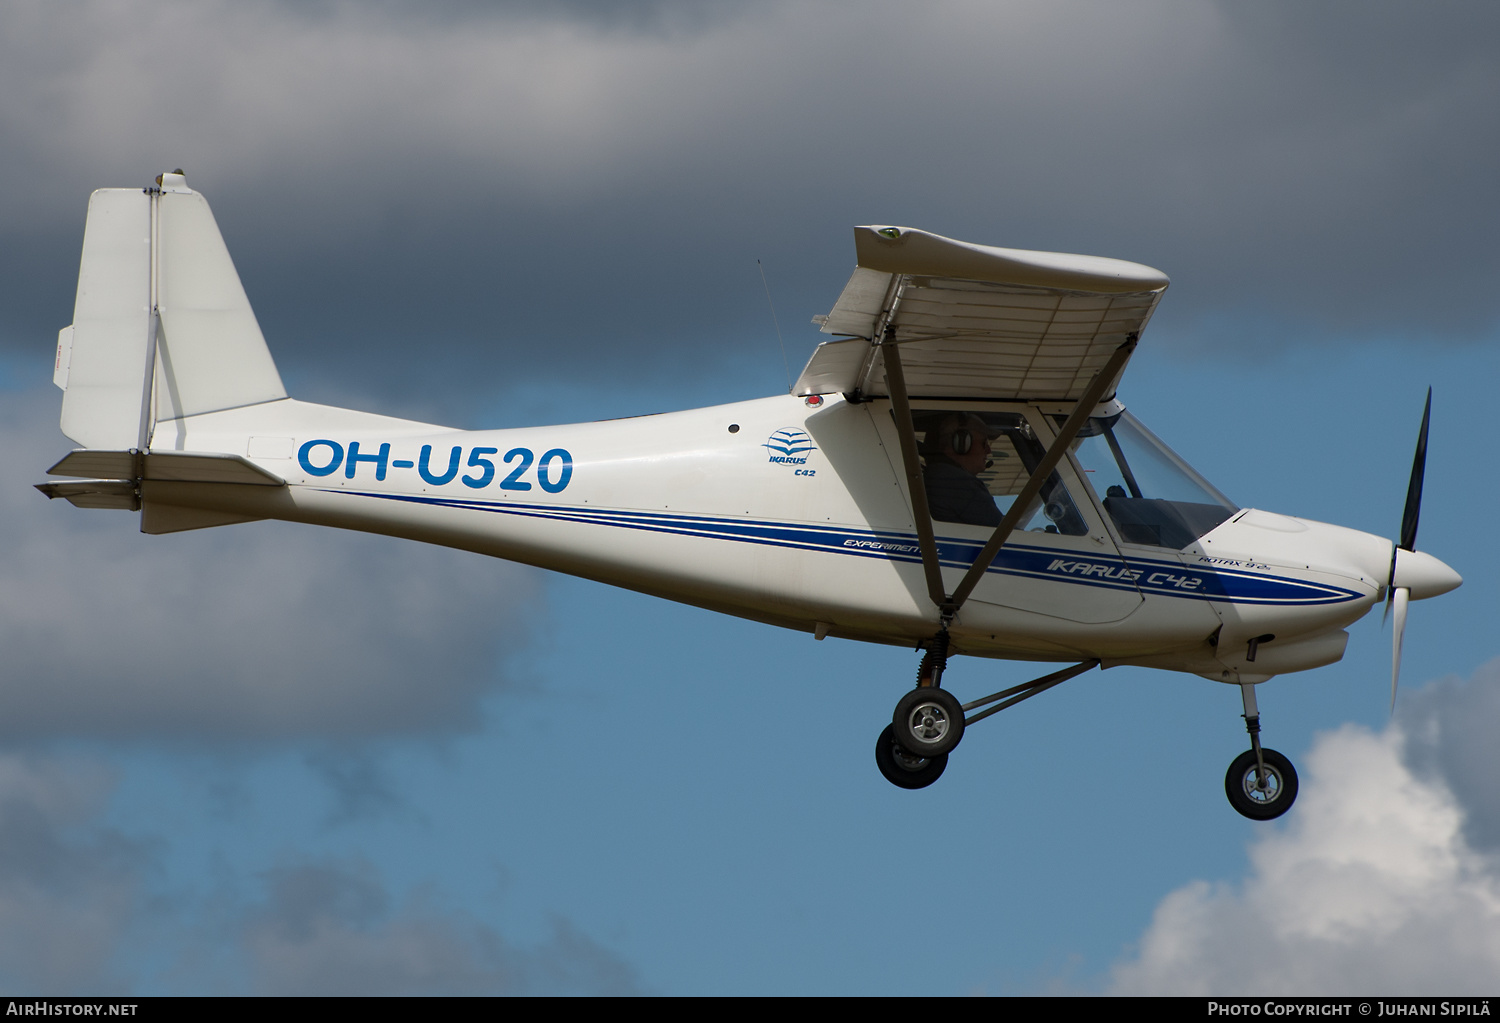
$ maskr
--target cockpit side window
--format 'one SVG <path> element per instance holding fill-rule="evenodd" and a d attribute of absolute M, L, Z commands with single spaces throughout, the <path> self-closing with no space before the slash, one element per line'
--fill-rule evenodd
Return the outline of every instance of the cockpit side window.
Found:
<path fill-rule="evenodd" d="M 1125 411 L 1111 417 L 1091 419 L 1074 442 L 1073 453 L 1124 542 L 1181 550 L 1219 525 L 1239 509 Z"/>
<path fill-rule="evenodd" d="M 994 527 L 1001 522 L 1046 452 L 1021 413 L 959 410 L 913 410 L 913 424 L 922 461 L 925 490 L 933 520 Z M 1054 472 L 1019 522 L 1017 529 L 1082 536 L 1089 532 L 1086 522 L 1059 476 Z"/>

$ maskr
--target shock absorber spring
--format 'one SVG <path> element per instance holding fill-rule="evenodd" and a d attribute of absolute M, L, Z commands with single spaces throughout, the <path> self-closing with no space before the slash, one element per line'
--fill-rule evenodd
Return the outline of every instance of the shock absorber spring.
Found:
<path fill-rule="evenodd" d="M 924 654 L 919 666 L 916 687 L 940 687 L 941 679 L 946 667 L 949 645 L 949 632 L 944 628 L 935 637 L 924 644 Z"/>

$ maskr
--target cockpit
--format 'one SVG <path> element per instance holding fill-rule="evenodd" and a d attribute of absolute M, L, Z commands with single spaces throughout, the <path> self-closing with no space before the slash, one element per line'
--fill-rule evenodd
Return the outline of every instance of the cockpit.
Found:
<path fill-rule="evenodd" d="M 1238 512 L 1238 507 L 1205 480 L 1125 410 L 1111 416 L 1090 419 L 1073 444 L 1072 452 L 1123 542 L 1181 550 Z"/>
<path fill-rule="evenodd" d="M 1091 487 L 1120 542 L 1181 550 L 1240 510 L 1124 409 L 1109 416 L 1090 418 L 1069 448 L 1085 486 Z M 934 521 L 994 527 L 1008 511 L 1045 454 L 1046 444 L 1038 437 L 1026 414 L 971 406 L 913 410 L 913 425 L 930 513 Z M 1086 491 L 1076 495 L 1069 489 L 1074 474 L 1053 472 L 1017 525 L 1018 530 L 1082 537 L 1091 531 L 1077 498 L 1087 503 Z"/>
<path fill-rule="evenodd" d="M 1046 454 L 1023 413 L 949 409 L 913 411 L 913 420 L 930 512 L 934 521 L 997 526 Z M 1039 495 L 1017 524 L 1017 529 L 1079 536 L 1088 535 L 1089 527 L 1059 475 L 1053 472 Z"/>

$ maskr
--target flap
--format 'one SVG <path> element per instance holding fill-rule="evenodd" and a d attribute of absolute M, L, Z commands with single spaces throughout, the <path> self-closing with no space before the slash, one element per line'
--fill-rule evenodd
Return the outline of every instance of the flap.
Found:
<path fill-rule="evenodd" d="M 965 243 L 905 227 L 863 227 L 855 229 L 859 267 L 823 324 L 824 332 L 856 334 L 856 339 L 820 344 L 793 390 L 799 395 L 858 391 L 870 397 L 887 395 L 883 362 L 874 335 L 886 325 L 886 340 L 900 344 L 908 391 L 912 396 L 1050 401 L 1076 401 L 1119 345 L 1144 328 L 1169 282 L 1165 274 L 1140 264 L 1100 257 L 998 248 Z"/>

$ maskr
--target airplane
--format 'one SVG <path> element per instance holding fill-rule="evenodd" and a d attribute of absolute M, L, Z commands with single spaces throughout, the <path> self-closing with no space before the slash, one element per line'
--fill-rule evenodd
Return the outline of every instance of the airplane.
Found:
<path fill-rule="evenodd" d="M 968 727 L 1092 669 L 1131 665 L 1190 673 L 1239 688 L 1250 746 L 1227 770 L 1225 792 L 1236 812 L 1258 821 L 1280 817 L 1296 800 L 1298 777 L 1288 758 L 1261 744 L 1256 687 L 1273 676 L 1338 662 L 1353 624 L 1383 599 L 1393 615 L 1392 706 L 1409 601 L 1439 596 L 1462 583 L 1454 569 L 1415 547 L 1431 407 L 1428 395 L 1398 540 L 1234 504 L 1150 432 L 1117 398 L 1122 373 L 1169 281 L 1159 270 L 1118 259 L 980 246 L 897 225 L 855 228 L 856 269 L 829 314 L 813 319 L 831 339 L 819 345 L 790 393 L 714 407 L 601 422 L 519 429 L 464 431 L 288 398 L 208 203 L 178 169 L 144 188 L 96 190 L 89 200 L 73 323 L 59 332 L 53 380 L 63 391 L 61 431 L 79 446 L 54 465 L 40 491 L 80 507 L 139 511 L 141 531 L 154 535 L 270 518 L 404 537 L 546 568 L 813 635 L 912 647 L 921 654 L 917 676 L 876 741 L 877 768 L 896 787 L 919 790 L 938 780 Z M 949 659 L 956 655 L 1072 665 L 966 703 L 944 687 Z"/>

